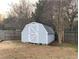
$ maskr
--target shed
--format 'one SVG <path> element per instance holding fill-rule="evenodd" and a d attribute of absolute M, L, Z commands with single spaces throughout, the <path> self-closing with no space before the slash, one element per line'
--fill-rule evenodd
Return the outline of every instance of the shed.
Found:
<path fill-rule="evenodd" d="M 21 37 L 21 41 L 24 42 L 36 43 L 41 44 L 48 44 L 54 41 L 55 39 L 55 35 L 54 30 L 50 27 L 46 25 L 44 25 L 40 23 L 34 22 L 32 22 L 26 25 L 25 26 L 23 30 L 22 29 Z"/>

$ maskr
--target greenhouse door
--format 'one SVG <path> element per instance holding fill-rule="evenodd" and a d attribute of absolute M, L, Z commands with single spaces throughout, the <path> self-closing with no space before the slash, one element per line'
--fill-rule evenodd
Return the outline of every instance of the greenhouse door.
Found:
<path fill-rule="evenodd" d="M 37 27 L 34 23 L 34 25 L 31 25 L 29 31 L 29 39 L 31 43 L 38 43 L 38 37 L 39 39 L 38 30 L 38 25 Z"/>

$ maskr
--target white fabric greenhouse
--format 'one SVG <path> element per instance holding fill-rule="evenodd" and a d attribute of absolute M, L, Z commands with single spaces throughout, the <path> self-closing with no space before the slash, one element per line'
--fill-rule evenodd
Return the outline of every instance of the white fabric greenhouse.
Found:
<path fill-rule="evenodd" d="M 44 25 L 40 23 L 34 22 L 30 22 L 32 23 L 27 24 L 24 28 L 21 34 L 21 41 L 24 42 L 36 43 L 41 44 L 48 44 L 54 41 L 55 37 L 55 35 L 53 29 L 51 27 Z"/>

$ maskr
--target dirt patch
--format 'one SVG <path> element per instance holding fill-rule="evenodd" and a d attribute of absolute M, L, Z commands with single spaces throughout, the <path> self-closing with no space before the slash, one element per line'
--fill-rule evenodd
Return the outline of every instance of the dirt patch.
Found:
<path fill-rule="evenodd" d="M 21 41 L 16 40 L 18 41 L 12 40 L 14 41 L 4 41 L 0 43 L 0 59 L 77 59 L 77 51 L 76 53 L 75 48 L 67 47 L 53 46 L 38 45 L 30 44 L 24 43 L 26 44 L 19 42 Z"/>

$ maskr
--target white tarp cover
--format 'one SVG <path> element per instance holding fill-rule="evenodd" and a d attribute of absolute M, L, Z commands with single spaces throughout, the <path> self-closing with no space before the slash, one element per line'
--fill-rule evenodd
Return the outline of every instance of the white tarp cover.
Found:
<path fill-rule="evenodd" d="M 21 41 L 24 42 L 38 43 L 39 45 L 39 43 L 44 44 L 48 44 L 52 42 L 53 40 L 54 42 L 54 32 L 52 28 L 48 26 L 44 25 L 40 23 L 34 22 L 30 22 L 32 23 L 27 24 L 24 28 L 21 35 Z M 50 35 L 50 33 L 51 33 L 51 34 Z"/>

